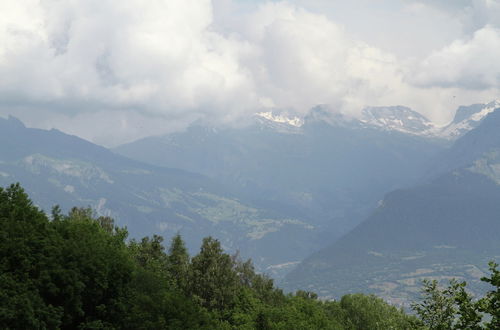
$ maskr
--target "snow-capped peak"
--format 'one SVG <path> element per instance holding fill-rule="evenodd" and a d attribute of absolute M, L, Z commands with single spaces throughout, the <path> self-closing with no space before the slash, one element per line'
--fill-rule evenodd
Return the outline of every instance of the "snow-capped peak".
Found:
<path fill-rule="evenodd" d="M 260 113 L 256 113 L 256 115 L 270 121 L 278 123 L 287 124 L 296 127 L 301 127 L 303 123 L 303 120 L 298 117 L 294 116 L 295 117 L 288 117 L 284 115 L 280 114 L 276 114 L 276 115 L 271 112 L 258 112 Z"/>
<path fill-rule="evenodd" d="M 496 100 L 487 104 L 477 104 L 469 106 L 463 107 L 465 106 L 460 107 L 457 111 L 454 120 L 450 124 L 444 127 L 438 135 L 443 138 L 451 140 L 459 137 L 469 131 L 477 127 L 486 116 L 500 107 L 500 100 Z"/>
<path fill-rule="evenodd" d="M 256 113 L 257 117 L 263 120 L 274 129 L 285 131 L 297 132 L 305 123 L 323 122 L 335 127 L 370 128 L 374 128 L 386 131 L 397 131 L 402 133 L 431 138 L 454 140 L 471 130 L 477 127 L 486 116 L 500 107 L 500 99 L 486 104 L 477 104 L 469 106 L 462 106 L 457 111 L 454 120 L 449 124 L 445 126 L 438 126 L 419 113 L 407 107 L 402 106 L 370 107 L 363 109 L 361 117 L 357 118 L 345 115 L 340 112 L 325 105 L 315 106 L 303 119 L 296 116 L 290 117 L 283 113 L 263 112 Z"/>
<path fill-rule="evenodd" d="M 389 130 L 397 131 L 410 134 L 418 135 L 422 135 L 430 130 L 434 128 L 434 124 L 425 117 L 417 112 L 414 111 L 407 107 L 401 106 L 392 106 L 388 107 L 368 107 L 363 110 L 360 121 L 367 125 Z"/>

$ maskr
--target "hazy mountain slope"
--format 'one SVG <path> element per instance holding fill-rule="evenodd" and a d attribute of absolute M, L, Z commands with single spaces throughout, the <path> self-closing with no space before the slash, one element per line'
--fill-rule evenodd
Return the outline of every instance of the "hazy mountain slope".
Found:
<path fill-rule="evenodd" d="M 460 167 L 439 176 L 429 183 L 409 189 L 397 190 L 389 194 L 368 219 L 342 238 L 327 248 L 309 257 L 286 277 L 287 288 L 310 287 L 325 296 L 339 296 L 345 293 L 359 291 L 376 293 L 394 302 L 404 302 L 418 292 L 419 280 L 423 278 L 447 279 L 451 276 L 468 280 L 474 289 L 478 289 L 480 278 L 488 260 L 500 258 L 500 144 L 500 110 L 489 115 L 479 127 L 463 136 L 442 156 L 451 164 L 455 163 L 460 155 Z"/>
<path fill-rule="evenodd" d="M 430 140 L 392 130 L 385 130 L 326 111 L 323 107 L 317 107 L 305 118 L 300 127 L 296 121 L 288 121 L 281 117 L 257 116 L 253 125 L 238 129 L 226 128 L 218 129 L 199 126 L 190 127 L 187 131 L 159 137 L 152 137 L 119 147 L 115 151 L 132 158 L 164 166 L 175 167 L 203 174 L 222 182 L 236 193 L 242 195 L 260 205 L 309 218 L 311 224 L 322 229 L 323 237 L 319 240 L 326 242 L 350 229 L 372 210 L 387 191 L 410 184 L 419 177 L 427 166 L 427 161 L 442 147 Z"/>
<path fill-rule="evenodd" d="M 429 176 L 440 174 L 454 169 L 470 165 L 479 158 L 492 151 L 496 151 L 500 145 L 500 111 L 500 107 L 495 110 L 488 110 L 487 120 L 481 123 L 481 129 L 475 129 L 464 135 L 464 137 L 456 141 L 453 146 L 439 155 L 429 172 Z"/>
<path fill-rule="evenodd" d="M 0 185 L 5 185 L 19 181 L 28 191 L 38 205 L 48 211 L 57 202 L 66 209 L 73 206 L 92 206 L 99 213 L 115 217 L 120 225 L 127 225 L 132 235 L 136 237 L 158 233 L 169 237 L 179 230 L 191 247 L 196 248 L 203 236 L 213 235 L 220 239 L 226 248 L 234 251 L 239 249 L 244 257 L 253 257 L 260 267 L 297 261 L 317 247 L 312 235 L 314 228 L 302 219 L 261 207 L 236 196 L 204 176 L 180 170 L 163 168 L 144 164 L 113 153 L 106 149 L 56 130 L 49 131 L 27 128 L 15 118 L 0 119 Z M 295 240 L 288 240 L 289 236 L 295 236 Z"/>

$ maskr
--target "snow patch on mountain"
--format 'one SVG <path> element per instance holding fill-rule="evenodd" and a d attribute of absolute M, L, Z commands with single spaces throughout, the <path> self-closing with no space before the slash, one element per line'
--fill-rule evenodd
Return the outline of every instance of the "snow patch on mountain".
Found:
<path fill-rule="evenodd" d="M 454 119 L 450 124 L 441 129 L 438 136 L 449 140 L 453 140 L 461 136 L 467 132 L 477 127 L 486 116 L 494 111 L 500 107 L 500 100 L 495 100 L 495 101 L 482 105 L 477 104 L 466 107 L 461 107 L 458 109 Z"/>
<path fill-rule="evenodd" d="M 370 127 L 375 127 L 389 131 L 398 131 L 404 133 L 430 138 L 435 138 L 452 141 L 457 139 L 469 131 L 477 127 L 485 117 L 500 107 L 500 101 L 496 100 L 487 104 L 476 104 L 468 106 L 462 106 L 457 111 L 454 119 L 449 125 L 439 126 L 432 122 L 422 115 L 406 107 L 401 106 L 387 107 L 369 107 L 364 109 L 360 121 Z"/>
<path fill-rule="evenodd" d="M 500 100 L 484 104 L 476 104 L 469 106 L 462 106 L 457 111 L 454 120 L 449 124 L 442 126 L 437 125 L 419 113 L 407 107 L 403 106 L 369 107 L 363 109 L 359 118 L 348 116 L 325 105 L 320 105 L 312 108 L 306 116 L 302 118 L 296 116 L 290 117 L 284 114 L 278 114 L 271 112 L 260 112 L 255 115 L 268 127 L 281 132 L 298 132 L 305 124 L 322 122 L 335 127 L 368 128 L 390 131 L 394 131 L 417 136 L 453 141 L 457 139 L 469 131 L 477 127 L 486 116 L 500 107 Z"/>
<path fill-rule="evenodd" d="M 379 128 L 390 131 L 397 131 L 409 134 L 418 135 L 428 135 L 435 125 L 422 115 L 414 111 L 407 107 L 401 106 L 393 106 L 389 107 L 368 107 L 363 110 L 360 121 L 366 125 Z"/>
<path fill-rule="evenodd" d="M 295 117 L 289 117 L 282 114 L 273 114 L 273 112 L 260 112 L 255 115 L 276 123 L 281 123 L 290 125 L 296 127 L 301 127 L 303 124 L 303 120 L 298 117 L 294 116 Z"/>

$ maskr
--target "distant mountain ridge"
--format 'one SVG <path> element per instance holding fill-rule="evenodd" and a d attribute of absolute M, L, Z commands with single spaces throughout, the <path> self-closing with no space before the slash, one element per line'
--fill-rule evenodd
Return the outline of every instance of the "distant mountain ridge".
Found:
<path fill-rule="evenodd" d="M 263 118 L 269 121 L 295 127 L 295 131 L 299 128 L 311 121 L 323 121 L 332 125 L 370 128 L 374 128 L 387 131 L 395 131 L 407 134 L 430 138 L 434 138 L 453 141 L 478 126 L 483 119 L 491 112 L 500 107 L 500 101 L 496 100 L 486 104 L 475 104 L 468 106 L 462 106 L 457 109 L 454 119 L 448 124 L 444 126 L 438 126 L 419 113 L 405 106 L 388 106 L 370 107 L 364 108 L 359 118 L 350 117 L 331 109 L 327 105 L 314 107 L 303 119 L 296 116 L 290 117 L 279 113 L 267 112 L 256 113 L 256 116 Z"/>

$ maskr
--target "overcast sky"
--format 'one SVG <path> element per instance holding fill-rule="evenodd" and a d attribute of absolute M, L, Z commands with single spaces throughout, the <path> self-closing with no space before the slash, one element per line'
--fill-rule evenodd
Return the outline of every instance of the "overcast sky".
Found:
<path fill-rule="evenodd" d="M 500 97 L 500 0 L 295 0 L 283 1 L 225 0 L 0 0 L 0 115 L 13 114 L 32 127 L 56 128 L 103 145 L 112 146 L 146 136 L 181 129 L 195 120 L 208 120 L 215 123 L 241 122 L 250 114 L 267 109 L 282 109 L 302 115 L 316 104 L 327 104 L 341 112 L 356 115 L 364 106 L 406 105 L 441 124 L 449 121 L 458 105 L 489 102 Z"/>

